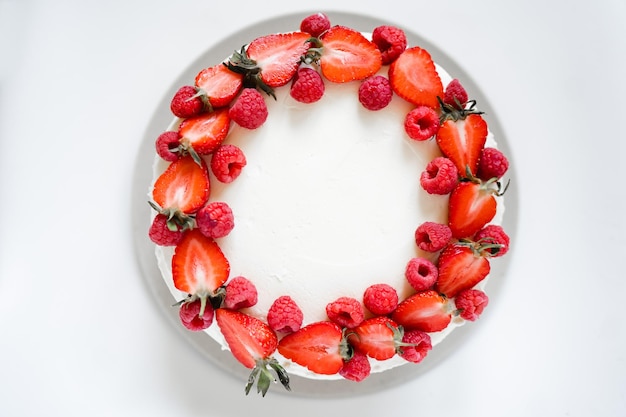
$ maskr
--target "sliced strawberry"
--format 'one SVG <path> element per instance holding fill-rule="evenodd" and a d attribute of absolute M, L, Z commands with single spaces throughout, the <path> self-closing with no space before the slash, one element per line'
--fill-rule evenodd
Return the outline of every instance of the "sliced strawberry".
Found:
<path fill-rule="evenodd" d="M 389 78 L 393 91 L 399 96 L 407 101 L 416 105 L 425 105 L 439 110 L 439 104 L 438 97 L 443 97 L 444 91 L 442 83 L 430 54 L 426 50 L 419 47 L 412 47 L 404 51 L 389 67 Z"/>
<path fill-rule="evenodd" d="M 447 120 L 443 122 L 436 136 L 437 142 L 443 154 L 455 163 L 460 175 L 466 177 L 468 168 L 472 176 L 476 175 L 482 149 L 484 148 L 488 132 L 488 125 L 480 114 L 470 114 L 464 119 L 456 120 Z"/>
<path fill-rule="evenodd" d="M 208 98 L 209 102 L 214 109 L 226 106 L 234 99 L 241 89 L 243 85 L 243 75 L 230 71 L 224 64 L 220 64 L 204 69 L 198 73 L 195 79 L 196 86 L 201 89 Z"/>
<path fill-rule="evenodd" d="M 316 322 L 306 326 L 295 332 L 287 335 L 281 339 L 278 345 L 278 351 L 286 358 L 309 369 L 314 373 L 328 375 L 336 374 L 342 368 L 344 359 L 342 348 L 344 345 L 342 330 L 339 326 L 331 322 Z"/>
<path fill-rule="evenodd" d="M 228 109 L 224 108 L 183 120 L 179 127 L 178 131 L 181 143 L 187 148 L 192 147 L 195 152 L 200 155 L 210 154 L 225 140 L 230 128 L 230 118 L 228 114 Z"/>
<path fill-rule="evenodd" d="M 438 263 L 439 274 L 435 289 L 450 298 L 454 297 L 462 291 L 473 287 L 485 278 L 490 273 L 490 265 L 488 259 L 481 255 L 480 249 L 464 244 L 450 244 L 441 252 Z"/>
<path fill-rule="evenodd" d="M 437 332 L 446 328 L 451 320 L 451 312 L 448 311 L 447 300 L 437 292 L 433 290 L 424 290 L 413 295 L 401 302 L 391 317 L 396 323 L 402 326 L 407 330 L 420 330 L 426 332 Z"/>
<path fill-rule="evenodd" d="M 347 339 L 350 344 L 358 351 L 364 353 L 368 356 L 378 360 L 386 360 L 396 355 L 398 344 L 402 342 L 402 332 L 396 323 L 389 318 L 384 316 L 380 316 L 365 320 L 360 325 L 349 331 Z"/>
<path fill-rule="evenodd" d="M 173 211 L 179 211 L 188 214 L 194 213 L 202 207 L 208 200 L 210 188 L 208 173 L 206 164 L 201 160 L 199 165 L 191 156 L 185 156 L 171 163 L 167 169 L 156 179 L 152 193 L 153 199 L 161 208 Z"/>
<path fill-rule="evenodd" d="M 452 232 L 452 236 L 456 238 L 461 238 L 470 237 L 475 234 L 494 218 L 497 208 L 497 204 L 494 195 L 500 192 L 492 187 L 493 181 L 484 182 L 476 180 L 478 182 L 471 181 L 458 183 L 450 195 L 449 201 L 448 220 L 448 224 Z"/>
<path fill-rule="evenodd" d="M 323 49 L 320 61 L 321 70 L 323 74 L 329 81 L 341 83 L 356 80 L 361 80 L 375 74 L 382 67 L 382 60 L 380 50 L 372 42 L 367 39 L 358 31 L 342 26 L 334 26 L 322 35 L 321 41 L 323 45 Z"/>

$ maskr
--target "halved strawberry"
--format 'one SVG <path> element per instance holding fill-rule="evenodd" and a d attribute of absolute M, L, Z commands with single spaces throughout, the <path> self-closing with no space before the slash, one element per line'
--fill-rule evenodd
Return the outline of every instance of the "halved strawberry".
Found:
<path fill-rule="evenodd" d="M 442 123 L 436 136 L 436 140 L 443 154 L 455 163 L 459 173 L 462 177 L 466 177 L 468 169 L 471 175 L 476 175 L 482 149 L 484 148 L 488 132 L 488 125 L 480 114 L 469 114 L 465 118 L 457 120 L 448 119 Z"/>
<path fill-rule="evenodd" d="M 418 106 L 425 105 L 439 110 L 439 104 L 438 97 L 443 97 L 444 91 L 442 83 L 430 54 L 426 50 L 416 46 L 405 50 L 390 66 L 388 74 L 390 83 L 394 92 L 405 100 Z"/>
<path fill-rule="evenodd" d="M 278 338 L 272 329 L 264 322 L 247 314 L 237 311 L 219 308 L 215 313 L 217 323 L 234 357 L 247 368 L 253 369 L 245 389 L 247 395 L 258 377 L 257 390 L 264 396 L 268 390 L 271 383 L 274 379 L 268 366 L 275 371 L 284 387 L 290 391 L 289 378 L 286 372 L 271 355 L 275 352 L 278 344 Z"/>
<path fill-rule="evenodd" d="M 490 265 L 488 260 L 479 246 L 473 246 L 470 244 L 464 244 L 457 243 L 448 245 L 441 253 L 438 262 L 438 266 L 439 274 L 435 289 L 450 298 L 454 297 L 462 291 L 473 287 L 485 278 L 490 273 Z"/>
<path fill-rule="evenodd" d="M 201 89 L 206 96 L 213 109 L 226 106 L 234 99 L 241 89 L 243 85 L 243 75 L 230 71 L 224 64 L 219 64 L 212 67 L 206 68 L 199 72 L 195 79 L 196 86 Z"/>
<path fill-rule="evenodd" d="M 382 65 L 382 60 L 380 50 L 372 42 L 367 39 L 359 32 L 353 29 L 342 26 L 334 26 L 324 33 L 321 38 L 323 48 L 320 60 L 320 65 L 322 73 L 329 81 L 341 83 L 351 81 L 364 79 L 378 72 Z"/>
<path fill-rule="evenodd" d="M 306 326 L 295 332 L 287 335 L 281 339 L 278 345 L 278 350 L 280 354 L 298 364 L 307 368 L 313 372 L 319 374 L 329 375 L 336 374 L 342 368 L 344 360 L 347 356 L 346 352 L 347 348 L 342 330 L 339 326 L 331 322 L 316 322 Z"/>
<path fill-rule="evenodd" d="M 210 188 L 207 166 L 202 159 L 199 164 L 190 156 L 184 156 L 173 162 L 169 166 L 157 179 L 154 185 L 152 193 L 153 199 L 160 208 L 171 211 L 169 212 L 179 211 L 186 214 L 192 214 L 199 210 L 208 201 Z"/>
<path fill-rule="evenodd" d="M 420 330 L 426 332 L 437 332 L 446 328 L 450 322 L 452 316 L 447 304 L 447 299 L 434 290 L 424 290 L 409 297 L 399 304 L 391 317 L 395 322 L 402 326 L 407 330 Z"/>
<path fill-rule="evenodd" d="M 500 184 L 492 180 L 485 182 L 474 178 L 470 181 L 459 182 L 450 194 L 448 216 L 448 224 L 452 232 L 452 236 L 456 238 L 461 238 L 470 237 L 474 235 L 495 217 L 497 206 L 495 195 L 501 195 Z"/>
<path fill-rule="evenodd" d="M 181 143 L 185 149 L 191 152 L 190 146 L 198 155 L 204 155 L 212 153 L 225 139 L 230 129 L 230 118 L 228 114 L 228 108 L 220 109 L 183 120 L 179 127 L 178 131 Z"/>
<path fill-rule="evenodd" d="M 403 332 L 396 322 L 385 316 L 380 316 L 365 320 L 359 325 L 348 332 L 347 337 L 348 342 L 357 350 L 377 360 L 385 360 L 389 359 L 395 355 L 399 346 L 402 342 Z"/>

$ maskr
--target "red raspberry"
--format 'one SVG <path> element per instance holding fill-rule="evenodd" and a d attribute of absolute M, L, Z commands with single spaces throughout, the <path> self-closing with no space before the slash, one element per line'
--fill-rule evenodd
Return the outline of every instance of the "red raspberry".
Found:
<path fill-rule="evenodd" d="M 258 294 L 255 285 L 249 280 L 242 276 L 238 276 L 231 279 L 226 286 L 225 291 L 226 291 L 224 299 L 224 307 L 233 310 L 237 310 L 254 306 L 258 300 Z"/>
<path fill-rule="evenodd" d="M 196 225 L 204 235 L 215 239 L 223 237 L 229 234 L 234 227 L 234 217 L 231 209 L 227 203 L 223 202 L 211 202 L 199 210 L 196 214 Z"/>
<path fill-rule="evenodd" d="M 330 28 L 331 24 L 328 16 L 323 13 L 317 13 L 312 15 L 308 16 L 301 21 L 300 30 L 310 34 L 314 37 L 319 37 L 322 33 L 326 31 Z"/>
<path fill-rule="evenodd" d="M 421 249 L 428 252 L 435 252 L 443 249 L 452 237 L 452 233 L 450 227 L 447 225 L 428 221 L 421 224 L 416 230 L 415 235 L 415 239 L 418 246 Z"/>
<path fill-rule="evenodd" d="M 497 225 L 487 225 L 475 235 L 474 240 L 482 245 L 496 244 L 502 246 L 485 249 L 494 257 L 498 257 L 502 256 L 508 252 L 510 244 L 510 239 L 501 226 Z"/>
<path fill-rule="evenodd" d="M 191 86 L 182 86 L 175 94 L 171 101 L 170 108 L 174 115 L 180 118 L 188 118 L 197 115 L 206 109 L 206 105 L 201 93 L 199 95 L 198 88 Z"/>
<path fill-rule="evenodd" d="M 321 99 L 324 93 L 325 87 L 323 80 L 319 73 L 315 69 L 308 67 L 300 67 L 298 70 L 292 82 L 290 94 L 296 101 L 304 103 L 312 103 Z"/>
<path fill-rule="evenodd" d="M 466 91 L 459 81 L 458 79 L 454 79 L 445 87 L 443 102 L 451 106 L 460 110 L 464 108 L 468 100 L 468 95 Z"/>
<path fill-rule="evenodd" d="M 470 289 L 460 292 L 455 299 L 455 305 L 460 316 L 464 319 L 470 321 L 474 321 L 478 319 L 488 304 L 488 296 L 483 291 L 475 289 Z"/>
<path fill-rule="evenodd" d="M 371 371 L 371 365 L 367 356 L 363 353 L 355 351 L 351 359 L 345 362 L 342 368 L 340 369 L 339 374 L 345 378 L 352 381 L 359 382 L 363 380 L 369 376 Z"/>
<path fill-rule="evenodd" d="M 418 292 L 433 288 L 438 278 L 438 269 L 434 263 L 424 258 L 412 258 L 407 264 L 405 272 L 405 276 L 409 284 Z"/>
<path fill-rule="evenodd" d="M 492 178 L 501 178 L 506 172 L 508 170 L 509 164 L 508 160 L 502 152 L 495 148 L 488 147 L 482 149 L 477 172 L 477 177 L 485 181 L 487 181 Z"/>
<path fill-rule="evenodd" d="M 374 111 L 379 110 L 387 106 L 392 101 L 392 91 L 390 83 L 388 79 L 381 75 L 377 75 L 369 78 L 362 82 L 359 88 L 359 100 L 363 106 L 369 110 L 373 110 Z"/>
<path fill-rule="evenodd" d="M 435 157 L 426 167 L 420 177 L 420 183 L 423 189 L 430 194 L 443 195 L 451 193 L 458 183 L 458 170 L 454 162 L 445 157 Z"/>
<path fill-rule="evenodd" d="M 298 331 L 302 325 L 303 319 L 303 314 L 301 310 L 292 298 L 288 296 L 281 296 L 275 300 L 268 311 L 267 318 L 268 324 L 275 332 L 290 333 Z"/>
<path fill-rule="evenodd" d="M 240 95 L 229 110 L 228 114 L 231 119 L 232 120 L 241 126 L 248 129 L 255 129 L 261 126 L 267 118 L 268 112 L 265 101 L 261 93 L 254 88 L 244 88 Z"/>
<path fill-rule="evenodd" d="M 383 66 L 391 63 L 407 48 L 407 39 L 403 30 L 393 26 L 380 26 L 375 28 L 372 34 L 372 41 L 381 52 Z"/>
<path fill-rule="evenodd" d="M 389 285 L 383 283 L 381 284 L 375 284 L 367 288 L 364 293 L 363 302 L 366 308 L 372 313 L 376 315 L 386 315 L 392 313 L 396 308 L 398 304 L 398 295 L 395 289 Z"/>
<path fill-rule="evenodd" d="M 160 157 L 166 161 L 171 162 L 176 161 L 181 156 L 178 150 L 180 145 L 180 137 L 178 132 L 172 131 L 166 131 L 159 135 L 155 143 L 157 153 Z"/>
<path fill-rule="evenodd" d="M 189 302 L 184 302 L 180 307 L 179 312 L 179 316 L 182 323 L 187 329 L 194 331 L 200 331 L 209 327 L 212 323 L 214 315 L 214 311 L 210 303 L 206 302 L 202 317 L 199 316 L 201 308 L 201 299 L 196 299 L 195 301 Z"/>
<path fill-rule="evenodd" d="M 178 244 L 182 238 L 184 232 L 181 227 L 172 222 L 170 222 L 171 227 L 175 227 L 177 229 L 172 231 L 168 225 L 168 217 L 159 213 L 154 218 L 149 231 L 149 238 L 156 244 L 162 246 L 174 246 Z"/>
<path fill-rule="evenodd" d="M 411 330 L 405 332 L 402 340 L 403 344 L 407 344 L 407 346 L 402 346 L 399 355 L 409 362 L 416 363 L 421 362 L 432 348 L 432 344 L 430 336 L 425 332 L 417 330 Z"/>
<path fill-rule="evenodd" d="M 333 322 L 342 327 L 353 328 L 359 325 L 364 319 L 364 312 L 361 303 L 356 299 L 349 297 L 341 297 L 326 306 L 326 312 L 329 319 Z"/>
<path fill-rule="evenodd" d="M 210 163 L 211 170 L 217 179 L 223 183 L 229 183 L 235 180 L 240 174 L 247 162 L 245 156 L 240 148 L 239 148 L 234 145 L 229 144 L 219 146 L 213 153 Z"/>
<path fill-rule="evenodd" d="M 427 106 L 419 106 L 407 113 L 404 126 L 406 132 L 411 139 L 422 141 L 433 137 L 438 131 L 440 127 L 440 123 L 439 116 L 435 110 Z"/>

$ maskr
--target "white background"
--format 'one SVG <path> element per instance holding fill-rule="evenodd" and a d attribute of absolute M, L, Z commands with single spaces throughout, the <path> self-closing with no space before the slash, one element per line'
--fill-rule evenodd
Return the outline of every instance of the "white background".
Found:
<path fill-rule="evenodd" d="M 467 343 L 432 371 L 399 387 L 368 396 L 315 400 L 269 392 L 268 397 L 243 396 L 241 382 L 228 377 L 205 360 L 167 322 L 141 276 L 133 246 L 131 191 L 136 157 L 147 124 L 174 79 L 212 43 L 276 14 L 315 11 L 305 2 L 219 2 L 204 0 L 158 1 L 154 0 L 70 1 L 0 0 L 0 355 L 0 416 L 222 416 L 254 413 L 311 416 L 357 413 L 364 415 L 481 416 L 626 416 L 626 327 L 624 323 L 625 274 L 621 266 L 626 256 L 623 171 L 626 86 L 626 3 L 622 0 L 580 2 L 535 0 L 523 2 L 475 1 L 397 2 L 316 0 L 315 10 L 346 11 L 375 16 L 418 33 L 447 53 L 474 79 L 497 112 L 512 153 L 519 196 L 518 225 L 506 281 Z"/>

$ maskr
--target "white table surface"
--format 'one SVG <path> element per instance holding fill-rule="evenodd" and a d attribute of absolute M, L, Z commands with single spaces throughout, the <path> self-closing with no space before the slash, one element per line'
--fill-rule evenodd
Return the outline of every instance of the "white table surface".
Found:
<path fill-rule="evenodd" d="M 535 0 L 505 4 L 499 1 L 461 2 L 451 0 L 404 2 L 356 1 L 316 0 L 316 10 L 356 12 L 377 17 L 419 33 L 451 56 L 474 79 L 497 112 L 511 148 L 519 197 L 518 226 L 505 283 L 466 343 L 432 371 L 401 386 L 372 395 L 333 399 L 309 399 L 270 392 L 267 397 L 242 395 L 241 382 L 228 377 L 198 354 L 172 327 L 151 294 L 137 264 L 133 241 L 131 195 L 136 156 L 148 123 L 167 90 L 187 65 L 214 43 L 250 25 L 278 14 L 313 11 L 305 2 L 248 3 L 189 0 L 38 1 L 0 0 L 0 383 L 0 416 L 175 416 L 286 415 L 314 416 L 356 412 L 363 415 L 480 416 L 626 416 L 626 327 L 624 323 L 625 274 L 621 266 L 626 254 L 623 175 L 626 56 L 625 1 L 577 2 Z"/>

